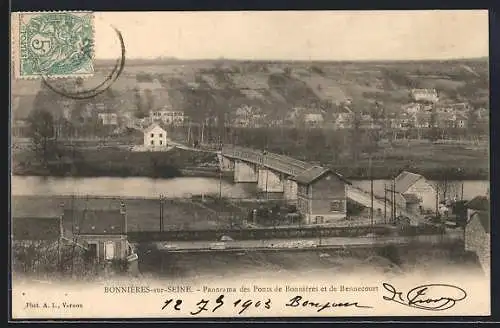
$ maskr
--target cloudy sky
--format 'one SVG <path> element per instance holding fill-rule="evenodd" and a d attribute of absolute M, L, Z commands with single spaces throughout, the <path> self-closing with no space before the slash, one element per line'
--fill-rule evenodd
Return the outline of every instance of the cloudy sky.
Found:
<path fill-rule="evenodd" d="M 290 11 L 286 12 L 103 12 L 95 14 L 96 58 L 117 58 L 120 52 L 116 35 L 110 26 L 114 26 L 123 33 L 128 58 L 144 58 L 175 57 L 183 59 L 225 58 L 238 59 L 329 60 L 386 60 L 469 58 L 488 56 L 488 11 L 360 11 L 356 12 L 340 11 Z"/>

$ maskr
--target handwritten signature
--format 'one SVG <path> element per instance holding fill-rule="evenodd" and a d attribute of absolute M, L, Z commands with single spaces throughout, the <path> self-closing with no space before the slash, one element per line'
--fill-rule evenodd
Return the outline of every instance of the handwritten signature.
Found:
<path fill-rule="evenodd" d="M 391 294 L 388 296 L 383 296 L 383 300 L 391 301 L 410 307 L 432 311 L 442 311 L 452 308 L 458 301 L 462 301 L 467 297 L 467 293 L 461 288 L 453 285 L 443 284 L 430 284 L 417 286 L 409 291 L 403 297 L 403 292 L 399 291 L 392 285 L 388 283 L 383 283 L 383 288 Z"/>
<path fill-rule="evenodd" d="M 287 307 L 308 307 L 315 308 L 319 312 L 329 308 L 344 307 L 368 308 L 372 308 L 371 306 L 367 306 L 358 304 L 358 302 L 337 302 L 339 303 L 331 302 L 322 303 L 318 302 L 309 300 L 303 300 L 302 296 L 296 296 L 288 300 L 290 301 L 284 305 Z"/>

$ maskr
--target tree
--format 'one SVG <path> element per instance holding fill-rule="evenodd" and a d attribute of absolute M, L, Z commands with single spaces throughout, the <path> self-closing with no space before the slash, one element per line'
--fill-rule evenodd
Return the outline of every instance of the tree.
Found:
<path fill-rule="evenodd" d="M 140 90 L 138 88 L 134 88 L 134 96 L 136 105 L 136 109 L 135 116 L 140 119 L 140 118 L 144 118 L 146 116 L 144 113 L 143 107 L 144 107 L 142 103 L 142 98 Z"/>
<path fill-rule="evenodd" d="M 359 155 L 360 150 L 359 146 L 360 142 L 361 120 L 361 115 L 359 111 L 354 111 L 353 122 L 352 120 L 351 136 L 350 141 L 351 145 L 350 146 L 352 158 L 353 160 L 357 160 Z"/>
<path fill-rule="evenodd" d="M 35 109 L 30 114 L 28 118 L 29 130 L 29 136 L 31 140 L 33 149 L 39 160 L 46 166 L 50 158 L 54 153 L 55 136 L 54 129 L 54 119 L 51 113 L 42 109 Z"/>
<path fill-rule="evenodd" d="M 154 96 L 152 90 L 148 89 L 145 89 L 144 92 L 146 104 L 146 111 L 154 110 L 155 102 Z"/>
<path fill-rule="evenodd" d="M 429 125 L 430 125 L 429 137 L 430 141 L 436 141 L 438 138 L 438 119 L 436 109 L 437 108 L 433 107 L 431 112 Z"/>

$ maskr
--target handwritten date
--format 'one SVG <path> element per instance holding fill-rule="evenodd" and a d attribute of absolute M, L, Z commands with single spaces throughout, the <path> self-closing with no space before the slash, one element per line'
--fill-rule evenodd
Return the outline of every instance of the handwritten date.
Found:
<path fill-rule="evenodd" d="M 441 311 L 449 309 L 456 305 L 457 302 L 463 300 L 467 297 L 467 293 L 463 289 L 453 285 L 443 284 L 431 284 L 418 286 L 412 289 L 403 296 L 403 292 L 399 291 L 392 285 L 388 283 L 383 283 L 383 288 L 390 294 L 382 296 L 384 300 L 398 303 L 410 307 L 432 311 Z"/>
<path fill-rule="evenodd" d="M 196 308 L 188 313 L 194 316 L 206 311 L 216 312 L 220 308 L 225 304 L 225 295 L 221 295 L 213 302 L 207 299 L 202 299 L 196 304 Z M 261 301 L 247 300 L 239 299 L 231 304 L 232 306 L 238 310 L 238 314 L 242 314 L 250 308 L 258 308 L 271 309 L 271 300 L 269 299 Z M 172 308 L 177 311 L 181 311 L 182 300 L 178 299 L 174 301 L 174 299 L 169 299 L 164 302 L 162 309 L 163 310 L 169 307 L 170 303 Z"/>

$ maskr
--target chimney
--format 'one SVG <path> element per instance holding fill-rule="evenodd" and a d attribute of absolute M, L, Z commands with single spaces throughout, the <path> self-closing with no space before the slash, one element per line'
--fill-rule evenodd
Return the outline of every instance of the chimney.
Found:
<path fill-rule="evenodd" d="M 126 206 L 123 200 L 121 200 L 120 203 L 120 214 L 124 216 L 124 234 L 127 234 L 127 219 Z"/>

